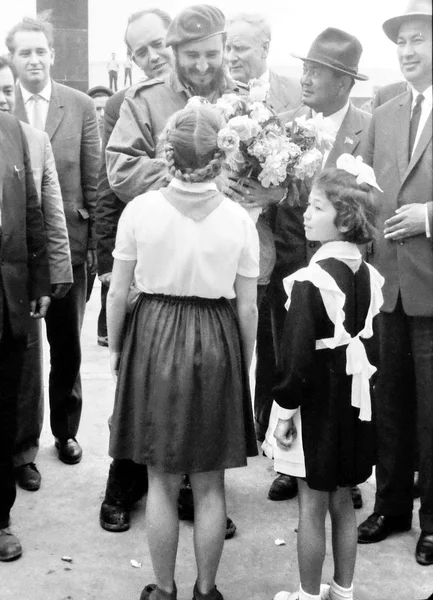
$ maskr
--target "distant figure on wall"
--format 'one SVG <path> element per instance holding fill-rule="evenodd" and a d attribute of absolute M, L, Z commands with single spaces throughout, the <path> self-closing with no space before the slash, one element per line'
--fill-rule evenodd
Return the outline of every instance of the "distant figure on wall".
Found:
<path fill-rule="evenodd" d="M 129 79 L 129 86 L 132 85 L 132 58 L 130 53 L 128 53 L 126 59 L 124 67 L 124 88 L 125 86 L 126 88 L 128 79 Z"/>
<path fill-rule="evenodd" d="M 108 64 L 107 67 L 109 78 L 109 88 L 114 91 L 117 91 L 117 87 L 118 73 L 120 68 L 117 60 L 116 59 L 116 53 L 111 53 L 111 59 Z"/>

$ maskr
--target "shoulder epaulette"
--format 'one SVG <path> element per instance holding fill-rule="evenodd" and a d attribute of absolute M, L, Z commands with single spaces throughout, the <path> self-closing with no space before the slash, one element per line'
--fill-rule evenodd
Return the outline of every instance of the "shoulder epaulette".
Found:
<path fill-rule="evenodd" d="M 152 87 L 156 85 L 165 83 L 164 79 L 158 78 L 154 78 L 138 82 L 138 83 L 133 85 L 129 87 L 125 95 L 132 98 L 136 96 L 140 92 L 148 88 Z"/>

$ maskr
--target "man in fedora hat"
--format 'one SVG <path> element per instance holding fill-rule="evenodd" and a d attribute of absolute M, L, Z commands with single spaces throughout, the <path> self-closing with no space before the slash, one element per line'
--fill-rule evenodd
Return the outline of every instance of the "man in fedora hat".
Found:
<path fill-rule="evenodd" d="M 374 513 L 358 527 L 358 542 L 363 543 L 379 542 L 395 531 L 405 531 L 411 529 L 413 500 L 413 474 L 416 444 L 418 448 L 419 481 L 421 496 L 419 513 L 421 532 L 416 548 L 416 560 L 422 565 L 433 565 L 433 291 L 432 114 L 432 0 L 411 1 L 404 14 L 387 20 L 382 26 L 386 34 L 396 45 L 401 70 L 411 89 L 378 108 L 373 116 L 365 160 L 373 166 L 379 184 L 384 192 L 378 199 L 378 234 L 371 259 L 385 278 L 384 301 L 381 311 L 381 367 L 376 388 L 377 401 L 376 406 L 378 460 L 376 471 L 377 488 Z"/>
<path fill-rule="evenodd" d="M 314 41 L 307 56 L 293 55 L 304 62 L 302 80 L 302 105 L 298 108 L 280 115 L 284 122 L 289 122 L 299 117 L 323 119 L 323 126 L 336 138 L 331 151 L 324 156 L 323 168 L 335 167 L 337 158 L 344 153 L 359 155 L 366 141 L 371 115 L 355 107 L 349 100 L 350 92 L 356 80 L 367 80 L 368 78 L 358 72 L 358 65 L 362 52 L 362 47 L 357 38 L 350 34 L 335 28 L 327 28 Z M 269 290 L 273 322 L 274 347 L 278 348 L 286 312 L 284 306 L 287 298 L 281 280 L 306 265 L 320 244 L 306 241 L 303 223 L 303 214 L 306 208 L 309 190 L 303 182 L 299 187 L 300 202 L 295 203 L 290 196 L 278 206 L 275 225 L 276 265 L 273 272 Z M 290 476 L 281 473 L 274 481 L 269 491 L 269 499 L 284 499 L 285 489 L 290 490 L 293 484 Z M 355 507 L 360 508 L 362 504 L 362 497 L 358 488 L 353 488 L 352 495 Z"/>

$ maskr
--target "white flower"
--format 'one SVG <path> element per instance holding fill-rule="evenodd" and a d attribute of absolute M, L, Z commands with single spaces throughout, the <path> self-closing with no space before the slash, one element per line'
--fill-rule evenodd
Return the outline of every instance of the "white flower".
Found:
<path fill-rule="evenodd" d="M 261 131 L 261 127 L 257 121 L 249 118 L 248 116 L 245 115 L 232 118 L 228 123 L 228 127 L 234 130 L 238 133 L 240 140 L 246 142 L 252 139 L 258 135 Z"/>
<path fill-rule="evenodd" d="M 264 122 L 270 119 L 273 115 L 271 111 L 263 103 L 259 102 L 253 102 L 250 108 L 250 118 L 257 120 L 260 123 Z"/>
<path fill-rule="evenodd" d="M 208 100 L 206 98 L 199 96 L 192 96 L 187 102 L 187 106 L 190 107 L 197 107 L 197 108 L 204 104 L 210 104 Z"/>
<path fill-rule="evenodd" d="M 218 134 L 217 140 L 217 144 L 219 148 L 225 152 L 226 154 L 240 150 L 239 149 L 239 143 L 240 141 L 238 133 L 234 130 L 227 127 L 220 130 Z"/>
<path fill-rule="evenodd" d="M 277 151 L 275 151 L 267 157 L 262 170 L 258 177 L 258 178 L 262 185 L 267 188 L 272 185 L 278 185 L 284 181 L 287 175 L 287 161 L 283 155 Z"/>
<path fill-rule="evenodd" d="M 320 151 L 316 148 L 312 148 L 312 149 L 304 153 L 300 158 L 294 169 L 295 176 L 299 179 L 303 180 L 307 177 L 313 177 L 317 170 L 321 168 L 323 157 Z"/>
<path fill-rule="evenodd" d="M 269 91 L 270 86 L 269 82 L 265 82 L 259 79 L 252 79 L 249 83 L 249 98 L 251 102 L 265 102 Z"/>
<path fill-rule="evenodd" d="M 246 107 L 244 100 L 239 95 L 235 94 L 225 94 L 220 98 L 218 99 L 215 105 L 217 109 L 221 112 L 226 120 L 228 120 L 236 115 L 241 114 L 245 111 Z"/>

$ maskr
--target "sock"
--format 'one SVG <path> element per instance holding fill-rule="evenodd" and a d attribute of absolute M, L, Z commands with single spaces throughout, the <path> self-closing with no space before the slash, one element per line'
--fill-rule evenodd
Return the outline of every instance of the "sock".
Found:
<path fill-rule="evenodd" d="M 299 600 L 321 600 L 321 595 L 312 595 L 307 593 L 302 589 L 302 585 L 300 583 L 299 592 Z"/>
<path fill-rule="evenodd" d="M 334 579 L 333 579 L 330 586 L 330 600 L 353 600 L 353 584 L 348 588 L 344 588 L 340 586 L 336 583 Z"/>

